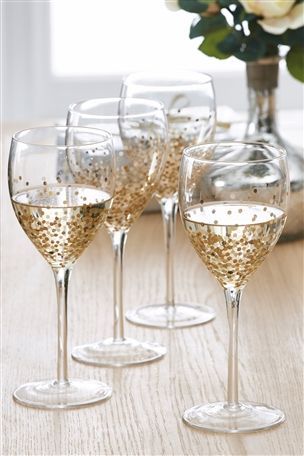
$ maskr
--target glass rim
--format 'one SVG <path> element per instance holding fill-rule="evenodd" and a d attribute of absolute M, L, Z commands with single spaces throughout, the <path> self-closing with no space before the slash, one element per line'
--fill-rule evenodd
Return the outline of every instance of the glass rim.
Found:
<path fill-rule="evenodd" d="M 84 149 L 90 146 L 97 146 L 103 144 L 112 139 L 111 133 L 105 130 L 94 127 L 81 126 L 67 125 L 61 125 L 55 126 L 50 125 L 48 126 L 44 126 L 32 127 L 21 130 L 19 130 L 12 135 L 12 141 L 23 144 L 29 146 L 45 148 L 53 148 L 59 150 L 63 150 L 75 148 L 80 149 Z M 33 141 L 28 142 L 17 137 L 28 132 L 34 132 L 40 130 L 54 130 L 52 131 L 61 130 L 70 130 L 68 129 L 79 130 L 84 130 L 84 133 L 94 132 L 99 134 L 103 133 L 106 138 L 96 141 L 92 141 L 77 145 L 70 145 L 44 144 L 36 143 Z"/>
<path fill-rule="evenodd" d="M 150 88 L 162 90 L 174 90 L 184 88 L 189 88 L 193 86 L 208 84 L 210 83 L 213 84 L 213 80 L 212 76 L 208 73 L 192 70 L 173 70 L 163 71 L 139 71 L 133 72 L 129 74 L 123 78 L 123 85 L 128 86 L 132 84 L 133 85 L 140 88 Z M 173 85 L 157 84 L 150 83 L 150 84 L 143 83 L 143 81 L 139 82 L 133 80 L 140 77 L 145 77 L 150 76 L 151 78 L 156 77 L 162 78 L 167 75 L 178 76 L 188 76 L 197 76 L 204 77 L 206 80 L 198 81 L 181 82 Z"/>
<path fill-rule="evenodd" d="M 84 118 L 99 119 L 115 120 L 123 118 L 126 119 L 133 119 L 154 115 L 155 112 L 159 111 L 164 111 L 165 109 L 164 105 L 161 101 L 148 99 L 149 98 L 129 97 L 101 97 L 99 98 L 93 98 L 84 100 L 71 104 L 68 109 L 68 114 L 72 113 L 76 113 L 80 115 Z M 122 115 L 116 114 L 96 114 L 88 112 L 81 112 L 79 109 L 80 106 L 90 102 L 98 102 L 98 106 L 106 105 L 107 104 L 118 103 L 123 100 L 131 101 L 135 103 L 144 104 L 151 106 L 151 111 L 146 112 L 142 112 L 131 114 Z"/>
<path fill-rule="evenodd" d="M 285 149 L 282 146 L 269 144 L 259 141 L 225 141 L 223 142 L 210 142 L 202 144 L 187 146 L 183 151 L 183 156 L 187 157 L 199 162 L 212 164 L 231 165 L 235 165 L 240 166 L 254 164 L 271 162 L 279 159 L 286 158 L 287 154 Z M 220 159 L 216 159 L 201 158 L 193 156 L 192 152 L 202 149 L 210 147 L 225 146 L 223 147 L 232 146 L 236 146 L 234 145 L 261 146 L 266 147 L 277 151 L 278 155 L 271 158 L 257 159 L 252 160 L 236 161 L 220 161 Z"/>

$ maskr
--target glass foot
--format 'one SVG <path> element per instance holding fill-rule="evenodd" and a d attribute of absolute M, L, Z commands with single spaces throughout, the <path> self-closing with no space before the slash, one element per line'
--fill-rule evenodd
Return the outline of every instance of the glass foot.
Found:
<path fill-rule="evenodd" d="M 79 362 L 92 365 L 110 367 L 121 367 L 140 364 L 154 361 L 164 356 L 166 352 L 166 348 L 160 344 L 148 342 L 140 342 L 136 340 L 127 338 L 128 339 L 116 340 L 111 338 L 96 343 L 79 346 L 74 348 L 72 352 L 72 358 Z"/>
<path fill-rule="evenodd" d="M 100 402 L 110 397 L 112 393 L 112 388 L 104 383 L 94 380 L 88 380 L 72 379 L 67 382 L 47 381 L 42 381 L 25 384 L 14 390 L 13 397 L 16 402 L 22 405 L 35 408 L 46 409 L 68 409 L 81 407 Z"/>
<path fill-rule="evenodd" d="M 241 403 L 237 406 L 229 406 L 224 402 L 216 402 L 203 405 L 199 405 L 185 411 L 183 418 L 185 422 L 193 427 L 215 432 L 238 433 L 256 431 L 270 428 L 281 423 L 285 420 L 285 416 L 282 411 L 273 407 L 264 404 L 248 403 Z"/>
<path fill-rule="evenodd" d="M 157 305 L 150 305 L 126 312 L 126 317 L 129 322 L 140 325 L 161 328 L 165 328 L 169 329 L 189 327 L 205 323 L 210 321 L 215 318 L 216 315 L 212 308 L 206 306 L 202 306 L 186 304 L 177 304 L 173 307 L 162 304 Z"/>

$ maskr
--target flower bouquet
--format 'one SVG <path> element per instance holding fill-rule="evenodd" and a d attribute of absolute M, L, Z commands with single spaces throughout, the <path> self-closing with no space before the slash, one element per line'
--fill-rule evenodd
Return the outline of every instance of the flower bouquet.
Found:
<path fill-rule="evenodd" d="M 278 85 L 279 55 L 279 50 L 283 45 L 287 51 L 285 56 L 288 69 L 291 75 L 299 81 L 304 81 L 304 0 L 192 0 L 166 0 L 167 6 L 173 10 L 181 9 L 198 15 L 193 21 L 190 31 L 190 38 L 204 37 L 198 49 L 208 56 L 220 59 L 226 59 L 232 56 L 246 62 L 249 109 L 247 127 L 242 137 L 233 138 L 265 142 L 283 146 L 288 151 L 288 160 L 291 183 L 291 194 L 288 220 L 281 240 L 290 240 L 304 236 L 303 210 L 304 192 L 304 166 L 303 153 L 285 141 L 278 131 L 276 121 L 276 107 L 275 92 Z"/>
<path fill-rule="evenodd" d="M 278 56 L 280 46 L 289 46 L 286 56 L 287 67 L 292 76 L 303 82 L 304 78 L 304 0 L 267 0 L 263 1 L 253 0 L 216 0 L 168 0 L 167 4 L 171 10 L 180 8 L 188 12 L 197 13 L 198 16 L 191 25 L 190 38 L 203 37 L 203 41 L 198 49 L 205 54 L 220 59 L 227 59 L 230 55 L 246 62 L 250 62 L 265 58 Z"/>

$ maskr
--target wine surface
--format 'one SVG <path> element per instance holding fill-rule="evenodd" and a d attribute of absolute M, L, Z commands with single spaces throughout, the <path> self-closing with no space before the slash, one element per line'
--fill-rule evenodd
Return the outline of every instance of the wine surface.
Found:
<path fill-rule="evenodd" d="M 232 202 L 216 202 L 196 205 L 188 208 L 183 215 L 184 225 L 190 240 L 201 259 L 223 287 L 241 287 L 246 284 L 251 274 L 255 271 L 275 245 L 282 231 L 286 218 L 285 212 L 281 209 L 273 206 L 254 203 Z"/>
<path fill-rule="evenodd" d="M 98 189 L 77 184 L 68 186 L 54 185 L 33 188 L 15 195 L 11 200 L 17 217 L 22 228 L 39 251 L 53 268 L 65 267 L 74 263 L 92 240 L 98 229 L 105 220 L 111 200 L 110 195 Z"/>

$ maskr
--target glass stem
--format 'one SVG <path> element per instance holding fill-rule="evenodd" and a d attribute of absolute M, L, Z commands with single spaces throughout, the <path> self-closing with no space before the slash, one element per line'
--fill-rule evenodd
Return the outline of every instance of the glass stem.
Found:
<path fill-rule="evenodd" d="M 67 333 L 68 329 L 67 314 L 68 292 L 68 286 L 71 273 L 71 268 L 61 268 L 55 269 L 54 267 L 53 272 L 55 279 L 57 296 L 58 316 L 58 341 L 57 364 L 57 383 L 64 383 L 68 382 L 67 352 Z"/>
<path fill-rule="evenodd" d="M 173 198 L 164 198 L 161 202 L 161 208 L 163 220 L 164 228 L 165 243 L 166 255 L 166 305 L 174 309 L 175 304 L 174 293 L 174 273 L 173 256 L 174 246 L 176 227 L 176 217 L 178 206 L 177 199 Z"/>
<path fill-rule="evenodd" d="M 127 237 L 127 232 L 123 231 L 116 231 L 111 233 L 112 244 L 113 248 L 114 256 L 114 263 L 113 286 L 114 312 L 114 316 L 113 337 L 114 341 L 120 341 L 124 340 L 124 320 L 123 297 L 123 259 L 124 249 Z"/>
<path fill-rule="evenodd" d="M 227 397 L 228 407 L 235 407 L 239 405 L 238 398 L 238 326 L 239 306 L 241 298 L 242 290 L 238 289 L 230 288 L 225 290 L 225 294 L 227 313 L 229 328 L 229 343 L 228 366 L 228 390 Z"/>

